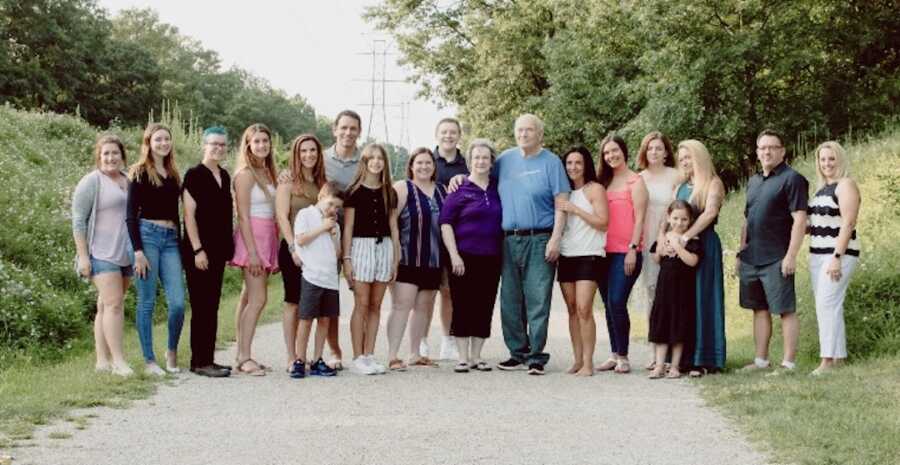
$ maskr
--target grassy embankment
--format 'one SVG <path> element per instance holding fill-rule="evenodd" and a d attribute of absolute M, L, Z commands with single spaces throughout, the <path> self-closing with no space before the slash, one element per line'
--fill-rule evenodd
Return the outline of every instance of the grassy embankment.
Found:
<path fill-rule="evenodd" d="M 82 427 L 89 420 L 70 416 L 70 409 L 91 406 L 124 406 L 131 400 L 150 396 L 160 380 L 140 374 L 142 362 L 133 320 L 135 302 L 133 289 L 129 291 L 126 301 L 125 351 L 139 375 L 126 379 L 94 372 L 93 340 L 90 329 L 96 296 L 93 287 L 77 278 L 72 270 L 73 245 L 69 215 L 71 193 L 79 179 L 93 168 L 92 148 L 98 130 L 74 117 L 16 111 L 6 107 L 0 108 L 0 172 L 4 179 L 0 184 L 0 448 L 27 444 L 35 427 L 64 417 Z M 200 138 L 196 131 L 182 128 L 176 116 L 162 115 L 172 129 L 181 172 L 200 158 Z M 219 342 L 223 345 L 234 340 L 233 312 L 240 283 L 240 275 L 231 269 L 226 274 L 226 296 L 220 310 Z M 137 160 L 142 129 L 114 129 L 126 143 L 130 163 Z M 281 285 L 279 276 L 271 280 L 270 303 L 262 318 L 269 320 L 280 318 Z M 157 354 L 165 353 L 164 299 L 159 299 L 154 330 Z M 182 367 L 191 359 L 188 338 L 191 319 L 187 316 L 179 356 Z"/>
<path fill-rule="evenodd" d="M 731 418 L 778 463 L 819 464 L 900 464 L 900 380 L 900 245 L 897 240 L 900 220 L 900 127 L 879 137 L 848 145 L 852 175 L 861 186 L 862 204 L 857 230 L 862 243 L 861 263 L 852 279 L 845 306 L 849 359 L 847 366 L 821 377 L 807 376 L 818 363 L 818 341 L 814 302 L 812 296 L 806 247 L 800 254 L 796 279 L 801 330 L 799 366 L 794 374 L 766 378 L 763 373 L 733 372 L 725 375 L 709 376 L 698 382 L 705 398 Z M 737 307 L 737 280 L 732 276 L 726 276 L 728 368 L 735 369 L 751 361 L 754 353 L 750 312 Z M 722 211 L 717 229 L 723 241 L 726 271 L 733 269 L 745 199 L 742 191 L 730 195 Z M 811 156 L 792 164 L 815 185 L 815 174 Z M 773 334 L 771 360 L 775 366 L 781 359 L 780 325 L 776 322 Z"/>

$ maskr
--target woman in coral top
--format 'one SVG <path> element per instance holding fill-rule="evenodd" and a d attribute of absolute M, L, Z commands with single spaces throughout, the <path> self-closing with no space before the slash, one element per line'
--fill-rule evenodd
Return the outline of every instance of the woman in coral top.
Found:
<path fill-rule="evenodd" d="M 628 373 L 631 369 L 628 357 L 630 322 L 627 307 L 628 298 L 642 268 L 642 236 L 644 217 L 649 195 L 643 179 L 627 167 L 628 153 L 625 141 L 617 134 L 610 134 L 600 142 L 601 155 L 597 178 L 607 191 L 609 221 L 606 242 L 606 253 L 608 264 L 606 282 L 599 282 L 599 288 L 606 310 L 606 318 L 611 346 L 611 357 L 597 367 L 598 371 L 614 370 L 618 373 Z"/>

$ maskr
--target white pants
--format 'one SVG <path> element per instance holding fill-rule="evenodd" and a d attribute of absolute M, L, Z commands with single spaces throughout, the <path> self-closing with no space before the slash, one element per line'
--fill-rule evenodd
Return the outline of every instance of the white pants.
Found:
<path fill-rule="evenodd" d="M 828 266 L 834 255 L 816 254 L 810 254 L 810 272 L 816 308 L 820 345 L 820 358 L 847 358 L 846 340 L 843 305 L 850 278 L 858 263 L 858 257 L 846 256 L 841 257 L 841 278 L 836 283 L 827 273 Z"/>

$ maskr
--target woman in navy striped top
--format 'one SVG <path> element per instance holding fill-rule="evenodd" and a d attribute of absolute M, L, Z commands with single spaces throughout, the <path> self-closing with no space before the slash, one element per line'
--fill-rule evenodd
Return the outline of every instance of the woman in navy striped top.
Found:
<path fill-rule="evenodd" d="M 815 161 L 819 189 L 809 203 L 808 210 L 810 242 L 810 267 L 819 331 L 821 364 L 813 371 L 813 375 L 819 375 L 832 368 L 847 356 L 845 328 L 843 314 L 843 304 L 850 277 L 857 265 L 860 249 L 855 227 L 860 205 L 860 195 L 857 185 L 849 176 L 849 161 L 842 146 L 836 142 L 828 141 L 817 147 Z"/>
<path fill-rule="evenodd" d="M 406 180 L 395 182 L 394 187 L 397 194 L 399 218 L 398 222 L 401 254 L 396 281 L 391 287 L 392 307 L 387 326 L 389 345 L 389 369 L 402 370 L 406 366 L 398 357 L 399 347 L 407 325 L 407 320 L 411 320 L 410 335 L 410 363 L 414 365 L 431 366 L 435 364 L 420 352 L 420 342 L 426 332 L 437 291 L 441 281 L 441 251 L 442 247 L 439 216 L 446 194 L 444 186 L 436 182 L 436 173 L 434 156 L 428 148 L 422 147 L 414 150 L 408 159 Z"/>

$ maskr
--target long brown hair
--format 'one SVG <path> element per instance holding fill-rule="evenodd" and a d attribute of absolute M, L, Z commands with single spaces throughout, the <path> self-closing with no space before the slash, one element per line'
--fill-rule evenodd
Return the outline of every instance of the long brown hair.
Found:
<path fill-rule="evenodd" d="M 162 186 L 162 179 L 154 165 L 153 157 L 151 151 L 150 143 L 152 135 L 160 130 L 164 130 L 169 133 L 170 139 L 172 135 L 171 130 L 166 126 L 160 123 L 149 123 L 143 134 L 139 160 L 129 168 L 129 176 L 130 180 L 136 182 L 142 176 L 146 174 L 151 184 L 155 186 Z M 179 186 L 180 184 L 180 176 L 175 163 L 175 154 L 174 141 L 172 141 L 170 151 L 163 159 L 163 167 L 165 168 L 167 175 L 172 177 Z"/>
<path fill-rule="evenodd" d="M 124 167 L 127 162 L 126 150 L 124 145 L 120 138 L 113 134 L 102 134 L 96 139 L 95 150 L 95 165 L 99 170 L 100 164 L 102 147 L 107 144 L 114 144 L 119 148 L 121 156 L 121 162 Z"/>
<path fill-rule="evenodd" d="M 371 143 L 363 147 L 356 173 L 348 189 L 348 197 L 354 193 L 362 183 L 365 178 L 367 170 L 367 163 L 376 156 L 382 156 L 384 163 L 384 167 L 381 174 L 381 190 L 387 212 L 397 207 L 397 197 L 392 185 L 392 180 L 390 170 L 390 163 L 386 149 L 381 144 Z"/>
<path fill-rule="evenodd" d="M 274 142 L 271 130 L 265 124 L 257 123 L 248 127 L 243 133 L 241 140 L 239 153 L 237 162 L 236 173 L 244 169 L 249 169 L 256 183 L 261 189 L 268 200 L 272 200 L 272 195 L 266 186 L 269 184 L 276 185 L 277 174 L 274 161 Z M 270 144 L 269 154 L 262 162 L 257 157 L 253 155 L 250 147 L 250 143 L 254 135 L 259 132 L 263 132 L 268 136 Z M 259 176 L 258 172 L 253 168 L 264 167 L 268 182 Z"/>
<path fill-rule="evenodd" d="M 301 146 L 304 142 L 311 141 L 315 144 L 317 152 L 317 159 L 312 171 L 312 180 L 317 187 L 321 188 L 326 182 L 324 157 L 322 144 L 314 135 L 307 133 L 296 137 L 292 143 L 291 152 L 291 157 L 289 161 L 289 170 L 291 173 L 293 181 L 293 189 L 296 193 L 304 180 L 303 171 L 303 167 L 301 159 Z"/>

